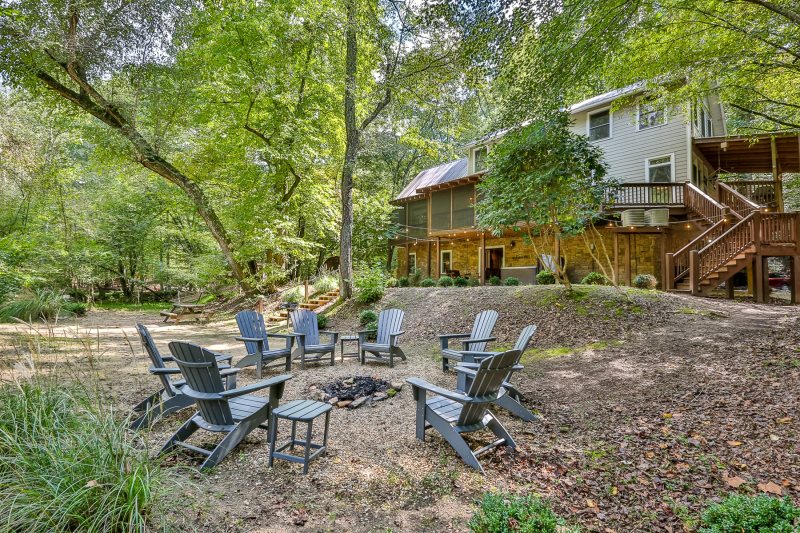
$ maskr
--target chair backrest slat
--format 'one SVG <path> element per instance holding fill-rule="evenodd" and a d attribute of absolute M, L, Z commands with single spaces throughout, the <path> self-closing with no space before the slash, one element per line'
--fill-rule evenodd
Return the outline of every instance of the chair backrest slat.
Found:
<path fill-rule="evenodd" d="M 203 393 L 219 393 L 225 391 L 215 354 L 197 345 L 180 341 L 169 342 L 169 348 L 189 387 L 195 391 Z M 222 398 L 210 400 L 196 400 L 196 404 L 204 420 L 210 424 L 223 425 L 230 425 L 234 423 L 231 411 L 227 399 Z"/>
<path fill-rule="evenodd" d="M 147 327 L 140 323 L 136 323 L 136 328 L 145 350 L 149 357 L 154 368 L 166 368 L 165 364 L 159 351 Z M 173 396 L 177 393 L 168 375 L 163 374 L 159 374 L 158 377 L 168 395 Z"/>
<path fill-rule="evenodd" d="M 262 338 L 264 341 L 264 350 L 269 350 L 269 347 L 266 328 L 262 314 L 251 310 L 245 310 L 236 314 L 236 320 L 241 336 L 253 338 Z M 245 342 L 245 346 L 248 354 L 253 354 L 257 352 L 258 348 L 258 344 L 254 342 Z"/>
<path fill-rule="evenodd" d="M 518 338 L 513 349 L 520 351 L 520 354 L 526 350 L 535 333 L 537 329 L 537 325 L 528 325 L 523 329 Z"/>
<path fill-rule="evenodd" d="M 296 309 L 290 313 L 293 329 L 293 331 L 304 334 L 305 338 L 305 345 L 316 345 L 320 344 L 319 338 L 319 332 L 317 318 L 317 314 L 313 311 L 306 309 Z"/>
<path fill-rule="evenodd" d="M 389 308 L 380 312 L 378 320 L 378 325 L 376 339 L 376 344 L 389 344 L 390 340 L 390 334 L 401 330 L 404 317 L 404 311 L 394 308 Z"/>
<path fill-rule="evenodd" d="M 519 358 L 520 352 L 516 350 L 510 350 L 487 358 L 482 361 L 470 386 L 467 395 L 478 400 L 464 405 L 459 417 L 458 425 L 465 426 L 475 424 L 481 421 L 486 409 L 486 403 L 496 398 L 507 376 Z"/>
<path fill-rule="evenodd" d="M 497 311 L 491 310 L 483 310 L 476 317 L 470 337 L 472 339 L 478 339 L 490 337 L 499 315 Z M 487 342 L 468 345 L 470 351 L 486 351 Z"/>

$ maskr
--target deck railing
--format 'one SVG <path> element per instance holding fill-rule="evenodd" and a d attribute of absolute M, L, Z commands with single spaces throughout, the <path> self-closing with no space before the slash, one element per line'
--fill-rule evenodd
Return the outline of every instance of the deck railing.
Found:
<path fill-rule="evenodd" d="M 607 188 L 605 194 L 605 204 L 610 207 L 655 206 L 684 206 L 684 183 L 633 183 L 612 186 Z"/>
<path fill-rule="evenodd" d="M 776 183 L 771 180 L 748 180 L 744 181 L 729 181 L 723 183 L 760 206 L 764 206 L 770 208 L 775 208 L 777 205 L 777 199 L 775 187 Z"/>
<path fill-rule="evenodd" d="M 798 213 L 774 213 L 772 214 L 761 214 L 760 235 L 760 242 L 765 245 L 778 246 L 795 246 L 797 242 L 798 232 Z"/>
<path fill-rule="evenodd" d="M 744 195 L 725 183 L 717 182 L 718 197 L 720 202 L 730 207 L 732 213 L 739 218 L 743 218 L 747 216 L 751 213 L 760 210 L 760 205 L 754 202 Z"/>

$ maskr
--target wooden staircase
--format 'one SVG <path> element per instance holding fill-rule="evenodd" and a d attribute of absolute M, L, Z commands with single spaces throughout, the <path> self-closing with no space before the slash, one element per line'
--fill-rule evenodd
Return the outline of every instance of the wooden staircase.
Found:
<path fill-rule="evenodd" d="M 316 297 L 298 305 L 298 307 L 302 309 L 315 310 L 335 300 L 339 297 L 339 290 L 336 289 Z M 286 321 L 288 318 L 289 312 L 285 309 L 281 309 L 269 315 L 269 321 L 276 322 Z"/>

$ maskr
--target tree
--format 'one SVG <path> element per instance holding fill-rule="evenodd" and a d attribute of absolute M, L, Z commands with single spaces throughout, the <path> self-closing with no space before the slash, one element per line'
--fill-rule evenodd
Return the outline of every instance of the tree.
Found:
<path fill-rule="evenodd" d="M 478 224 L 500 235 L 507 229 L 523 232 L 541 265 L 552 265 L 555 277 L 570 290 L 571 286 L 566 271 L 568 259 L 563 253 L 558 253 L 558 242 L 566 236 L 578 236 L 600 211 L 607 183 L 604 179 L 606 169 L 601 150 L 588 142 L 587 137 L 571 132 L 566 114 L 559 114 L 547 120 L 541 120 L 511 132 L 490 152 L 488 173 L 476 187 L 483 199 L 476 206 Z"/>

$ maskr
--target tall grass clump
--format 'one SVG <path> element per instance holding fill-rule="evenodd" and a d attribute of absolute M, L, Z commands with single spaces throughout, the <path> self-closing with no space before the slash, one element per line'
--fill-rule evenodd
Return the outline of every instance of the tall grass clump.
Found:
<path fill-rule="evenodd" d="M 166 476 L 157 464 L 150 460 L 146 450 L 134 443 L 123 425 L 114 419 L 113 414 L 95 403 L 85 391 L 67 388 L 51 380 L 36 377 L 33 381 L 0 387 L 0 531 L 142 531 L 163 527 L 161 505 L 166 495 Z"/>
<path fill-rule="evenodd" d="M 51 320 L 59 316 L 72 316 L 72 312 L 64 309 L 66 302 L 62 293 L 46 289 L 33 290 L 26 290 L 19 293 L 12 299 L 0 306 L 0 321 L 7 322 L 14 318 L 29 322 L 39 320 Z"/>

